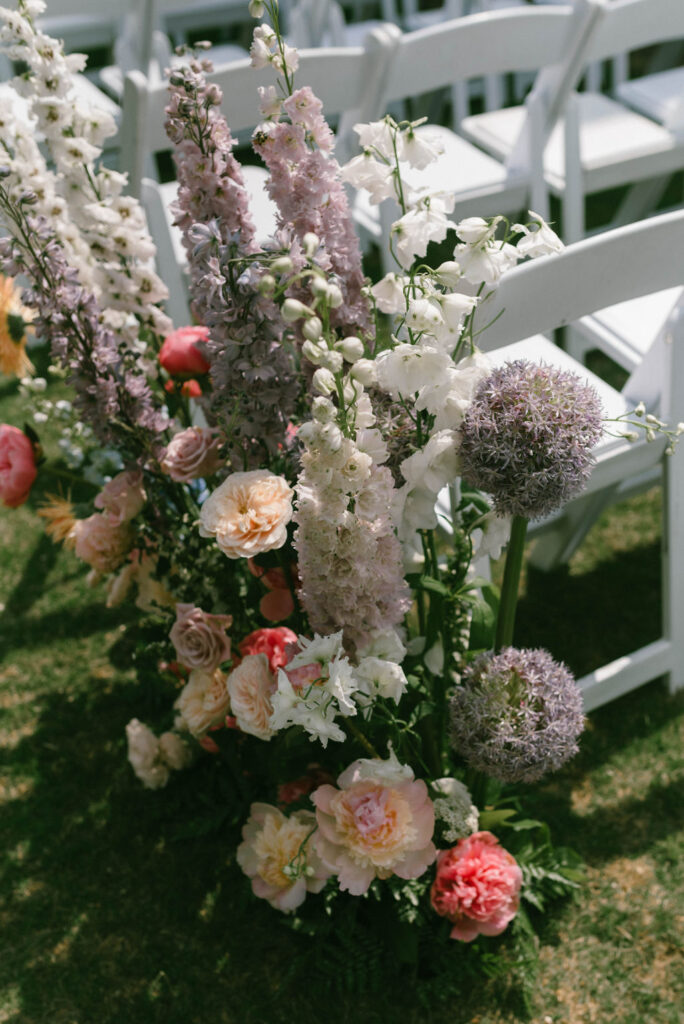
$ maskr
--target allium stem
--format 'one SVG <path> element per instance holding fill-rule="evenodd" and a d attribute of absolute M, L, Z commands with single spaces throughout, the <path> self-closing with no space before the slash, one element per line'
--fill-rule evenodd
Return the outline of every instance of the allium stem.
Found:
<path fill-rule="evenodd" d="M 512 645 L 520 577 L 521 573 L 528 520 L 526 517 L 514 515 L 512 519 L 510 539 L 508 544 L 506 558 L 496 630 L 495 649 L 497 654 L 504 647 Z"/>

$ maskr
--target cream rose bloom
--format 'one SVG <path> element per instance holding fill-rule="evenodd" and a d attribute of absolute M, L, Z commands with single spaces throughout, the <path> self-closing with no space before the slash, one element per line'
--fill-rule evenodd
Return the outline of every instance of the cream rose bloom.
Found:
<path fill-rule="evenodd" d="M 183 720 L 192 734 L 197 737 L 203 736 L 212 725 L 219 724 L 227 714 L 230 706 L 230 700 L 226 684 L 226 676 L 217 668 L 212 674 L 199 670 L 192 671 L 186 684 L 174 705 L 178 709 Z"/>
<path fill-rule="evenodd" d="M 274 732 L 268 724 L 273 712 L 271 697 L 276 688 L 276 679 L 270 670 L 267 656 L 261 653 L 245 657 L 238 667 L 231 672 L 227 680 L 227 686 L 230 697 L 231 712 L 235 716 L 239 729 L 263 740 L 270 740 Z"/>
<path fill-rule="evenodd" d="M 285 479 L 265 470 L 257 470 L 248 472 L 232 474 L 205 500 L 200 512 L 200 532 L 203 537 L 215 537 L 221 550 L 230 558 L 253 557 L 261 553 L 282 547 L 286 541 L 288 524 L 292 516 L 292 490 Z"/>
<path fill-rule="evenodd" d="M 330 874 L 319 859 L 311 840 L 317 824 L 314 815 L 308 811 L 300 811 L 287 818 L 280 810 L 267 804 L 255 803 L 250 807 L 250 818 L 242 830 L 243 841 L 237 849 L 237 861 L 247 876 L 251 878 L 253 891 L 256 896 L 267 899 L 272 906 L 285 912 L 291 912 L 303 903 L 307 892 L 320 892 Z"/>

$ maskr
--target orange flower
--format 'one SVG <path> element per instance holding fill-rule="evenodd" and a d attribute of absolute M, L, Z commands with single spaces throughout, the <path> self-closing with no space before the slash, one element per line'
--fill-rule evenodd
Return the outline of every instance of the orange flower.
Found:
<path fill-rule="evenodd" d="M 26 353 L 26 336 L 32 317 L 32 312 L 22 305 L 19 291 L 15 288 L 13 278 L 0 276 L 0 372 L 6 375 L 13 374 L 20 377 L 32 372 L 33 367 Z"/>

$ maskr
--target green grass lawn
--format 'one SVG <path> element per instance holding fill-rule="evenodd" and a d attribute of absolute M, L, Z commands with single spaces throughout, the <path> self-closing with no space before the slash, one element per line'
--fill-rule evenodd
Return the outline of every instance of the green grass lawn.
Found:
<path fill-rule="evenodd" d="M 684 692 L 672 699 L 657 681 L 592 714 L 578 756 L 564 771 L 525 794 L 526 810 L 549 821 L 555 842 L 575 847 L 587 865 L 587 881 L 576 899 L 559 906 L 540 925 L 540 968 L 530 1016 L 522 1008 L 518 993 L 501 981 L 471 981 L 443 1000 L 436 985 L 430 997 L 408 972 L 401 985 L 383 985 L 382 974 L 351 990 L 332 985 L 337 949 L 288 930 L 275 910 L 254 900 L 234 860 L 237 828 L 228 815 L 229 795 L 221 766 L 208 755 L 158 793 L 143 790 L 126 762 L 124 726 L 134 715 L 152 723 L 169 704 L 168 684 L 154 678 L 136 682 L 127 631 L 133 611 L 104 608 L 103 590 L 87 588 L 83 566 L 44 537 L 35 504 L 56 482 L 41 478 L 27 506 L 0 512 L 0 848 L 2 859 L 0 989 L 0 1021 L 16 1024 L 280 1024 L 348 1021 L 357 1024 L 496 1024 L 515 1021 L 679 1024 L 684 1003 L 684 765 Z M 658 627 L 659 495 L 654 491 L 606 514 L 566 570 L 548 575 L 529 573 L 519 611 L 519 643 L 546 645 L 580 674 L 655 637 Z M 0 420 L 20 425 L 19 400 L 12 385 L 0 386 Z M 449 947 L 456 974 L 463 947 L 454 942 Z"/>

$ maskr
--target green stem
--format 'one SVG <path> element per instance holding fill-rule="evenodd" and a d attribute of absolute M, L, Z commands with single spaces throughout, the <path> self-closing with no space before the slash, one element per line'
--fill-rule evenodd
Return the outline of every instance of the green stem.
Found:
<path fill-rule="evenodd" d="M 514 516 L 512 521 L 510 538 L 507 550 L 506 559 L 496 631 L 495 651 L 499 652 L 503 647 L 512 645 L 519 585 L 524 553 L 525 541 L 528 519 L 521 516 Z"/>
<path fill-rule="evenodd" d="M 374 747 L 354 722 L 347 717 L 344 721 L 344 725 L 352 736 L 357 740 L 374 759 L 379 759 L 380 756 Z"/>

